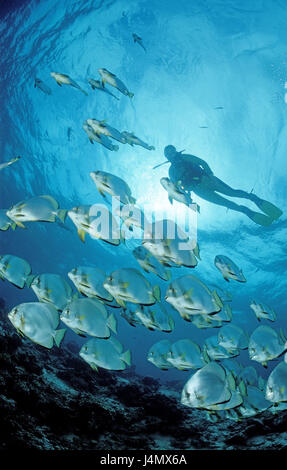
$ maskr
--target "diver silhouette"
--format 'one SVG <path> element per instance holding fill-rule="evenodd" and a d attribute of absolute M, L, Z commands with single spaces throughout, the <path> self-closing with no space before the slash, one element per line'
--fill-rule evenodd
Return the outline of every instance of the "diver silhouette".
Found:
<path fill-rule="evenodd" d="M 272 222 L 280 217 L 283 212 L 273 204 L 260 198 L 254 194 L 241 190 L 234 189 L 215 176 L 207 163 L 194 155 L 179 153 L 173 145 L 167 145 L 164 150 L 165 158 L 171 163 L 169 170 L 169 177 L 172 182 L 177 185 L 179 189 L 183 190 L 190 195 L 191 191 L 203 199 L 213 203 L 244 214 L 257 224 L 264 226 L 270 226 Z M 231 197 L 242 198 L 252 201 L 263 213 L 256 212 L 243 205 L 239 205 L 225 198 L 218 193 Z"/>

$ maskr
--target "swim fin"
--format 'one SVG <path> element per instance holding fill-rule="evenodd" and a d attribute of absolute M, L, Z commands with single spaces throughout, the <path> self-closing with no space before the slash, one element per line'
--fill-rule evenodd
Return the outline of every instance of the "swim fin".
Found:
<path fill-rule="evenodd" d="M 255 203 L 258 207 L 261 210 L 270 217 L 274 220 L 277 220 L 283 213 L 282 211 L 273 204 L 269 202 L 258 198 L 258 200 L 254 201 Z"/>
<path fill-rule="evenodd" d="M 264 226 L 269 226 L 273 223 L 274 219 L 263 214 L 256 212 L 249 210 L 251 211 L 245 212 L 248 217 L 254 222 L 259 225 Z"/>

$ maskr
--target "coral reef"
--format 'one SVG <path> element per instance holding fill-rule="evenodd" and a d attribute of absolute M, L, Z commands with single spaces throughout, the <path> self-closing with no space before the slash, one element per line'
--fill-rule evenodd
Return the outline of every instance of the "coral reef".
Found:
<path fill-rule="evenodd" d="M 287 412 L 280 412 L 277 416 L 266 413 L 256 418 L 239 423 L 228 422 L 212 423 L 207 420 L 202 412 L 184 407 L 180 404 L 180 391 L 176 389 L 176 383 L 163 384 L 153 378 L 137 376 L 132 368 L 120 373 L 110 372 L 103 370 L 96 374 L 77 354 L 78 347 L 73 343 L 49 351 L 20 337 L 9 323 L 4 312 L 6 307 L 1 301 L 0 329 L 0 449 L 83 450 L 129 450 L 140 449 L 144 450 L 213 449 L 281 449 L 287 444 Z"/>

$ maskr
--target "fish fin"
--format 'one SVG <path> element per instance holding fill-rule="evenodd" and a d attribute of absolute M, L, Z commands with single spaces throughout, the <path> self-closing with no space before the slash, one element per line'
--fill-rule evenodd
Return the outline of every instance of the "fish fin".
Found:
<path fill-rule="evenodd" d="M 11 225 L 12 230 L 14 231 L 16 229 L 17 225 L 14 221 Z"/>
<path fill-rule="evenodd" d="M 18 210 L 21 210 L 26 207 L 27 204 L 25 203 L 23 203 L 17 206 Z"/>
<path fill-rule="evenodd" d="M 127 289 L 129 286 L 129 282 L 122 282 L 118 284 L 120 285 L 120 287 L 124 289 Z"/>
<path fill-rule="evenodd" d="M 173 204 L 173 198 L 170 196 L 168 196 L 168 199 L 171 204 Z"/>
<path fill-rule="evenodd" d="M 24 228 L 22 229 L 26 229 L 26 228 L 23 223 L 22 223 L 19 221 L 15 221 L 15 224 L 19 227 Z"/>
<path fill-rule="evenodd" d="M 195 256 L 200 260 L 201 260 L 200 254 L 200 250 L 198 245 L 196 242 L 196 245 L 194 249 L 192 250 Z"/>
<path fill-rule="evenodd" d="M 112 313 L 108 318 L 107 322 L 107 326 L 113 331 L 113 333 L 117 334 L 117 322 L 115 317 Z"/>
<path fill-rule="evenodd" d="M 158 302 L 162 301 L 161 300 L 161 294 L 160 287 L 157 285 L 153 287 L 153 295 Z"/>
<path fill-rule="evenodd" d="M 98 367 L 94 364 L 90 364 L 90 366 L 94 371 L 98 372 Z"/>
<path fill-rule="evenodd" d="M 268 363 L 267 362 L 263 362 L 262 365 L 264 368 L 268 368 Z"/>
<path fill-rule="evenodd" d="M 83 243 L 85 242 L 85 238 L 86 232 L 84 230 L 80 229 L 78 231 L 78 235 L 80 239 Z"/>
<path fill-rule="evenodd" d="M 129 366 L 131 365 L 131 354 L 130 350 L 127 350 L 126 352 L 121 355 L 121 359 Z"/>
<path fill-rule="evenodd" d="M 211 363 L 211 361 L 208 355 L 206 350 L 205 349 L 202 353 L 202 358 L 204 361 L 204 362 L 208 364 L 210 361 Z"/>
<path fill-rule="evenodd" d="M 79 296 L 78 292 L 75 292 L 72 296 L 72 300 L 75 300 L 79 298 Z"/>
<path fill-rule="evenodd" d="M 59 206 L 57 202 L 52 196 L 48 195 L 44 195 L 40 197 L 43 199 L 44 199 L 48 200 L 53 206 L 55 210 L 56 209 L 57 210 Z"/>
<path fill-rule="evenodd" d="M 280 328 L 279 333 L 280 338 L 282 339 L 285 344 L 287 340 L 286 341 L 286 337 L 284 333 L 282 328 Z"/>
<path fill-rule="evenodd" d="M 191 288 L 189 289 L 185 292 L 184 297 L 186 299 L 192 298 L 193 290 L 195 289 Z"/>
<path fill-rule="evenodd" d="M 59 329 L 61 330 L 56 330 L 54 337 L 55 342 L 58 347 L 60 347 L 61 342 L 63 339 L 66 332 L 66 329 Z"/>
<path fill-rule="evenodd" d="M 166 271 L 167 281 L 170 281 L 172 277 L 172 275 L 171 271 L 167 270 Z"/>
<path fill-rule="evenodd" d="M 29 275 L 26 279 L 26 285 L 29 289 L 30 288 L 32 283 L 36 276 L 34 275 Z"/>
<path fill-rule="evenodd" d="M 236 385 L 235 380 L 231 372 L 227 375 L 227 379 L 229 387 L 231 391 L 235 391 L 236 389 Z"/>
<path fill-rule="evenodd" d="M 61 209 L 57 211 L 57 216 L 64 224 L 67 214 L 68 211 L 63 209 Z"/>
<path fill-rule="evenodd" d="M 223 304 L 219 296 L 216 291 L 215 289 L 212 293 L 214 299 L 216 303 L 219 308 L 223 308 Z"/>
<path fill-rule="evenodd" d="M 89 138 L 90 143 L 93 144 L 94 144 L 94 142 L 92 138 Z"/>
<path fill-rule="evenodd" d="M 80 88 L 80 91 L 87 96 L 88 96 L 88 93 L 84 90 Z"/>
<path fill-rule="evenodd" d="M 181 317 L 186 321 L 191 322 L 190 316 L 189 315 L 184 313 L 180 313 Z"/>
<path fill-rule="evenodd" d="M 131 98 L 135 97 L 134 96 L 134 93 L 128 92 L 128 96 Z"/>
<path fill-rule="evenodd" d="M 172 329 L 173 331 L 175 324 L 175 323 L 172 316 L 169 316 L 168 323 L 171 331 Z"/>
<path fill-rule="evenodd" d="M 124 301 L 121 299 L 117 298 L 115 299 L 120 306 L 124 308 L 126 308 L 126 304 L 125 301 Z"/>
<path fill-rule="evenodd" d="M 62 85 L 63 84 L 56 79 L 56 83 L 61 87 Z"/>
<path fill-rule="evenodd" d="M 103 190 L 101 188 L 97 188 L 102 197 L 106 198 L 107 197 Z"/>
<path fill-rule="evenodd" d="M 136 198 L 135 198 L 131 196 L 129 199 L 130 199 L 130 204 L 136 204 Z"/>

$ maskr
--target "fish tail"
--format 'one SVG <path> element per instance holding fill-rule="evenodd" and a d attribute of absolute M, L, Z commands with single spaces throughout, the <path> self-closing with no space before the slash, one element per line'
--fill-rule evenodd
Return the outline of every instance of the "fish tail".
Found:
<path fill-rule="evenodd" d="M 160 302 L 161 298 L 161 293 L 160 288 L 157 284 L 156 286 L 154 286 L 153 290 L 153 294 L 156 300 L 156 301 Z"/>
<path fill-rule="evenodd" d="M 26 279 L 26 285 L 29 289 L 30 288 L 32 283 L 36 276 L 34 275 L 29 275 Z"/>
<path fill-rule="evenodd" d="M 64 224 L 67 214 L 67 212 L 69 211 L 61 209 L 57 211 L 57 216 Z"/>
<path fill-rule="evenodd" d="M 66 332 L 66 329 L 60 329 L 55 332 L 54 339 L 57 346 L 60 347 L 60 345 L 63 339 Z"/>
<path fill-rule="evenodd" d="M 172 277 L 171 271 L 167 270 L 165 270 L 165 272 L 167 279 L 165 280 L 170 281 Z"/>
<path fill-rule="evenodd" d="M 126 352 L 121 355 L 121 359 L 129 366 L 131 365 L 131 354 L 130 350 L 127 350 Z"/>
<path fill-rule="evenodd" d="M 110 329 L 116 334 L 117 334 L 117 324 L 115 316 L 112 313 L 108 319 L 107 324 Z"/>

